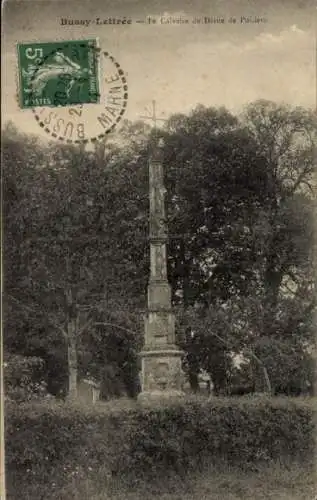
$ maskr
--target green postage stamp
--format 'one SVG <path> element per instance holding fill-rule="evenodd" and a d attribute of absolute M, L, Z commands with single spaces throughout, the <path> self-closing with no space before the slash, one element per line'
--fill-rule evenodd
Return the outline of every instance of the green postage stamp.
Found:
<path fill-rule="evenodd" d="M 32 108 L 38 106 L 71 106 L 80 104 L 99 103 L 100 98 L 99 81 L 99 51 L 96 38 L 89 40 L 82 40 L 35 43 L 18 43 L 19 94 L 20 108 Z"/>

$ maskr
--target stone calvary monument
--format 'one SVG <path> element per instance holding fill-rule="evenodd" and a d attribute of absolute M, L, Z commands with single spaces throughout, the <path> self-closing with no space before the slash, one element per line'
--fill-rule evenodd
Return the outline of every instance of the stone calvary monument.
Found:
<path fill-rule="evenodd" d="M 149 167 L 150 225 L 149 229 L 150 251 L 150 277 L 148 287 L 148 309 L 145 321 L 145 339 L 143 349 L 140 354 L 142 365 L 142 378 L 141 383 L 142 391 L 139 395 L 139 400 L 164 397 L 183 396 L 182 387 L 184 379 L 181 362 L 183 353 L 175 344 L 175 318 L 172 312 L 171 303 L 171 290 L 167 278 L 167 253 L 166 249 L 167 239 L 167 231 L 165 217 L 165 195 L 166 191 L 164 187 L 162 157 L 162 140 L 154 139 L 150 152 Z"/>

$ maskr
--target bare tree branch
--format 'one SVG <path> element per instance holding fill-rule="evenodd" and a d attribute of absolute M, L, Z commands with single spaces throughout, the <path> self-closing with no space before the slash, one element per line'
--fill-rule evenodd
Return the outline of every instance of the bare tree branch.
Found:
<path fill-rule="evenodd" d="M 35 309 L 28 306 L 27 306 L 18 299 L 17 299 L 13 296 L 9 294 L 6 296 L 8 297 L 12 300 L 18 304 L 26 311 L 33 313 L 38 313 L 38 310 Z"/>
<path fill-rule="evenodd" d="M 47 317 L 52 326 L 53 326 L 61 332 L 65 340 L 68 340 L 68 334 L 65 328 L 60 324 L 56 321 L 56 319 L 48 315 Z"/>
<path fill-rule="evenodd" d="M 299 175 L 292 188 L 288 193 L 288 196 L 292 196 L 296 191 L 299 186 L 303 181 L 309 170 L 310 164 L 307 164 L 303 169 L 303 170 L 300 175 Z M 285 196 L 282 198 L 285 199 Z"/>
<path fill-rule="evenodd" d="M 90 319 L 86 321 L 82 327 L 78 328 L 77 333 L 79 335 L 81 335 L 87 328 L 93 324 L 93 321 L 91 317 Z"/>
<path fill-rule="evenodd" d="M 254 352 L 250 349 L 248 348 L 243 351 L 250 353 L 248 354 L 262 367 L 263 373 L 267 388 L 267 392 L 270 394 L 272 393 L 272 389 L 270 381 L 267 370 L 264 364 L 260 358 L 254 354 Z"/>
<path fill-rule="evenodd" d="M 131 334 L 135 335 L 138 333 L 134 331 L 125 327 L 123 327 L 117 324 L 109 322 L 94 322 L 93 324 L 97 326 L 108 326 L 120 329 L 127 332 L 127 333 L 131 333 Z"/>

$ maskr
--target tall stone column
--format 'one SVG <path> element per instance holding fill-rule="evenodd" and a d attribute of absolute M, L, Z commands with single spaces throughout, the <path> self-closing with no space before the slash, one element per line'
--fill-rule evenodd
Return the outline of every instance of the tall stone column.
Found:
<path fill-rule="evenodd" d="M 138 399 L 146 399 L 178 396 L 182 395 L 183 376 L 181 362 L 183 353 L 175 344 L 175 319 L 171 307 L 171 292 L 167 277 L 167 254 L 166 250 L 167 238 L 165 215 L 165 194 L 161 148 L 156 143 L 150 155 L 149 166 L 150 232 L 150 278 L 148 288 L 148 311 L 145 320 L 145 330 L 144 347 L 140 354 L 142 363 L 142 390 Z"/>

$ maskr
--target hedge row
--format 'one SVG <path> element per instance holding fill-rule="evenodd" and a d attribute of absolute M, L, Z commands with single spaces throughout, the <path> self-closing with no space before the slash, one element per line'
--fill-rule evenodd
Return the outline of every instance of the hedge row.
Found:
<path fill-rule="evenodd" d="M 314 451 L 314 413 L 311 403 L 302 400 L 247 398 L 225 400 L 216 398 L 208 401 L 194 400 L 147 407 L 136 405 L 128 409 L 111 410 L 108 405 L 97 405 L 91 409 L 63 403 L 6 404 L 6 442 L 7 486 L 13 495 L 18 480 L 20 493 L 23 484 L 29 483 L 62 485 L 77 475 L 107 474 L 112 477 L 117 476 L 133 479 L 149 478 L 170 472 L 182 474 L 198 468 L 204 464 L 225 461 L 230 464 L 243 467 L 263 461 L 276 460 L 282 461 L 312 459 Z"/>

